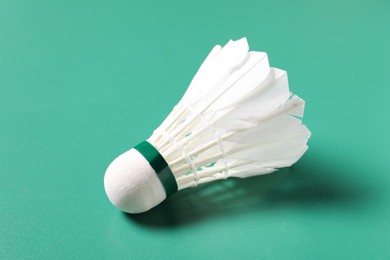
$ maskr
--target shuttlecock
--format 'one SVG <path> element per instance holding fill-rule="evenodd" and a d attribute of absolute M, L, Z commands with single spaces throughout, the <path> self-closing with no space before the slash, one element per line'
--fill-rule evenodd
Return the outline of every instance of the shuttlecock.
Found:
<path fill-rule="evenodd" d="M 104 182 L 106 192 L 111 202 L 121 210 L 130 213 L 141 213 L 155 207 L 176 191 L 208 182 L 233 177 L 242 178 L 274 172 L 278 168 L 291 166 L 301 157 L 308 148 L 306 144 L 311 132 L 301 122 L 304 109 L 304 101 L 290 92 L 286 72 L 269 66 L 267 54 L 263 52 L 248 52 L 249 47 L 245 37 L 237 41 L 230 41 L 223 47 L 216 45 L 202 64 L 183 97 L 164 121 L 154 132 L 151 137 L 118 157 L 112 162 L 105 173 Z"/>

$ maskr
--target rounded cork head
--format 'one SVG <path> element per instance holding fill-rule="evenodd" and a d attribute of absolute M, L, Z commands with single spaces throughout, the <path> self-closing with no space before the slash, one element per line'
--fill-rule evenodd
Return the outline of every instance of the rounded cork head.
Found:
<path fill-rule="evenodd" d="M 121 210 L 128 213 L 142 213 L 156 206 L 166 199 L 166 193 L 163 186 L 156 173 L 144 156 L 135 149 L 131 149 L 116 158 L 109 166 L 106 171 L 104 178 L 104 185 L 106 193 L 111 203 Z"/>

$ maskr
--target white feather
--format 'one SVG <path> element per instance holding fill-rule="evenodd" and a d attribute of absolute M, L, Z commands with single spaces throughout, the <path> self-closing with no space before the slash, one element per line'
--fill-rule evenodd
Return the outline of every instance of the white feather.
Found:
<path fill-rule="evenodd" d="M 237 41 L 230 41 L 222 48 L 218 45 L 214 47 L 201 66 L 183 97 L 166 119 L 148 140 L 157 148 L 168 163 L 176 179 L 180 190 L 201 183 L 229 177 L 246 177 L 270 173 L 282 167 L 288 167 L 295 163 L 308 148 L 306 144 L 311 132 L 301 123 L 304 107 L 304 101 L 298 97 L 290 93 L 288 85 L 287 72 L 269 67 L 267 54 L 260 52 L 248 52 L 247 39 L 243 38 Z"/>

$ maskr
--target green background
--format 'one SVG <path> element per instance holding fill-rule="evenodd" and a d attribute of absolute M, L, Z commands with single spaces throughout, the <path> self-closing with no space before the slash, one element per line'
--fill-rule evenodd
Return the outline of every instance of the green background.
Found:
<path fill-rule="evenodd" d="M 178 259 L 239 259 L 390 259 L 390 111 L 389 107 L 390 29 L 390 2 L 385 0 L 345 1 L 147 1 L 52 1 L 0 0 L 0 259 L 115 259 L 119 258 Z M 124 214 L 112 206 L 106 197 L 103 186 L 104 172 L 111 160 L 150 135 L 181 97 L 200 64 L 213 46 L 244 36 L 248 38 L 251 49 L 268 52 L 271 65 L 289 71 L 290 89 L 307 101 L 305 120 L 313 134 L 309 142 L 310 149 L 295 166 L 268 176 L 214 183 L 178 193 L 161 205 L 145 214 L 133 216 Z"/>

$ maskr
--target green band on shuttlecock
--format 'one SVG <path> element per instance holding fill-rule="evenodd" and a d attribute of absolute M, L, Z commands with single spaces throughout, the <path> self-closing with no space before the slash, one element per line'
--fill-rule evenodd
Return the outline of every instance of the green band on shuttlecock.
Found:
<path fill-rule="evenodd" d="M 133 148 L 142 154 L 149 163 L 156 173 L 162 184 L 166 192 L 167 197 L 175 193 L 178 189 L 177 183 L 171 170 L 165 160 L 156 148 L 147 141 L 144 141 Z"/>

